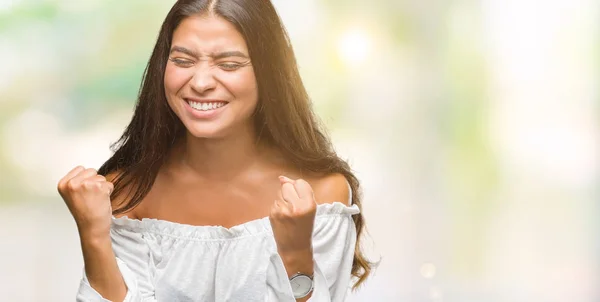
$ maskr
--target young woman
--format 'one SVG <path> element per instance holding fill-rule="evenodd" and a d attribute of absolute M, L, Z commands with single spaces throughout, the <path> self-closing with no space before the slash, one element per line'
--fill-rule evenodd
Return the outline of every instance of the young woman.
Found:
<path fill-rule="evenodd" d="M 355 288 L 368 277 L 371 265 L 360 252 L 358 239 L 364 226 L 360 210 L 359 183 L 347 164 L 337 156 L 328 138 L 318 124 L 299 74 L 289 39 L 272 4 L 266 0 L 181 0 L 176 2 L 164 21 L 147 67 L 132 120 L 114 148 L 115 154 L 98 170 L 75 167 L 59 183 L 57 188 L 77 223 L 86 270 L 76 299 L 81 301 L 343 301 L 353 275 Z"/>

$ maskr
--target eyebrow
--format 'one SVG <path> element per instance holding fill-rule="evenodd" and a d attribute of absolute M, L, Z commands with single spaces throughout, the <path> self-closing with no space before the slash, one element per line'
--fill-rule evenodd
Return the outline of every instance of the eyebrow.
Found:
<path fill-rule="evenodd" d="M 247 55 L 240 51 L 226 51 L 222 52 L 208 55 L 214 59 L 220 59 L 230 57 L 238 57 L 246 59 L 248 59 Z M 171 54 L 175 52 L 180 52 L 193 57 L 198 58 L 201 56 L 195 51 L 179 46 L 173 46 L 171 50 L 170 49 L 170 54 Z"/>

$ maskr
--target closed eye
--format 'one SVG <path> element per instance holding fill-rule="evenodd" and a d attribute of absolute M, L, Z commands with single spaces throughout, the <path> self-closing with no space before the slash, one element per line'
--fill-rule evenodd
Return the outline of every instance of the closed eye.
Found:
<path fill-rule="evenodd" d="M 218 66 L 225 70 L 230 71 L 232 71 L 240 68 L 243 65 L 236 63 L 220 63 L 222 64 L 218 64 Z"/>
<path fill-rule="evenodd" d="M 169 60 L 175 64 L 177 66 L 186 68 L 194 65 L 194 62 L 190 60 L 178 58 L 169 58 Z"/>
<path fill-rule="evenodd" d="M 233 71 L 250 64 L 249 60 L 248 62 L 242 63 L 233 62 L 219 63 L 218 66 L 222 69 L 226 71 Z"/>

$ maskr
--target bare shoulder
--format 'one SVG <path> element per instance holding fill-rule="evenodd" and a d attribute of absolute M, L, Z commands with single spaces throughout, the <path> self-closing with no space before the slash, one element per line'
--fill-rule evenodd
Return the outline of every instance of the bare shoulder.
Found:
<path fill-rule="evenodd" d="M 349 205 L 350 191 L 347 180 L 343 174 L 339 173 L 330 174 L 315 178 L 310 181 L 317 203 L 319 204 L 339 202 Z"/>

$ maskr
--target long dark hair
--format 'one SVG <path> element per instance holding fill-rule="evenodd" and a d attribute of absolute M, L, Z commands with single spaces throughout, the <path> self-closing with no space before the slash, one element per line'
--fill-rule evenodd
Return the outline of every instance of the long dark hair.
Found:
<path fill-rule="evenodd" d="M 260 139 L 275 147 L 297 168 L 317 173 L 341 173 L 347 178 L 352 190 L 352 202 L 361 208 L 361 194 L 358 180 L 347 163 L 336 154 L 330 140 L 314 115 L 309 97 L 301 80 L 290 40 L 275 9 L 269 0 L 179 0 L 173 6 L 163 23 L 155 46 L 144 73 L 133 117 L 120 139 L 112 147 L 114 154 L 99 169 L 100 175 L 119 174 L 113 180 L 115 187 L 111 199 L 126 193 L 123 203 L 114 209 L 114 214 L 124 213 L 136 207 L 149 192 L 161 167 L 175 142 L 185 134 L 184 126 L 168 105 L 163 84 L 165 70 L 174 31 L 183 19 L 196 14 L 209 13 L 219 16 L 232 23 L 245 38 L 253 66 L 258 88 L 258 104 L 254 117 L 255 127 Z M 360 241 L 364 226 L 363 215 L 353 215 L 357 233 L 357 238 L 352 269 L 352 275 L 356 278 L 355 289 L 369 276 L 372 265 L 364 256 L 360 248 Z"/>

